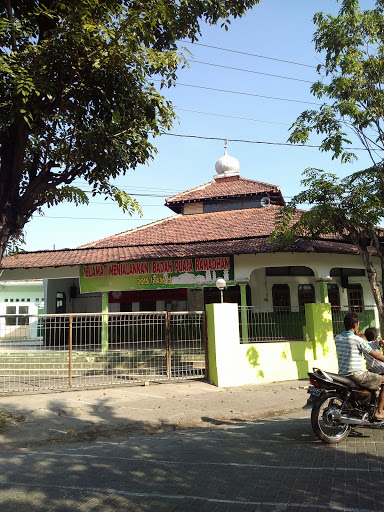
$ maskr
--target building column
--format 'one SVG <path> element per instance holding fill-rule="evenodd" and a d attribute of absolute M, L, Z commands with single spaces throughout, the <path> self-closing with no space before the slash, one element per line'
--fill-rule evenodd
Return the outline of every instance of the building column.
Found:
<path fill-rule="evenodd" d="M 241 307 L 241 317 L 242 333 L 242 337 L 243 343 L 248 343 L 248 330 L 247 311 L 246 306 L 247 308 L 247 296 L 246 292 L 248 283 L 246 282 L 239 282 L 240 289 Z"/>
<path fill-rule="evenodd" d="M 109 348 L 108 329 L 108 292 L 102 292 L 102 312 L 101 335 L 101 348 L 102 352 L 107 352 Z"/>
<path fill-rule="evenodd" d="M 320 290 L 320 302 L 323 303 L 329 303 L 328 292 L 328 287 L 327 287 L 329 280 L 323 279 L 317 279 L 316 282 L 317 280 Z"/>

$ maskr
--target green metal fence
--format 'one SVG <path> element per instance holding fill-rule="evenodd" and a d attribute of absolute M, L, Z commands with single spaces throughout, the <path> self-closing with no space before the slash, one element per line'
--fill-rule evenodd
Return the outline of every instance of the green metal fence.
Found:
<path fill-rule="evenodd" d="M 240 338 L 242 343 L 257 342 L 299 341 L 303 340 L 303 330 L 306 320 L 303 309 L 298 307 L 277 307 L 271 308 L 239 307 Z M 372 305 L 368 305 L 360 310 L 354 311 L 358 314 L 360 321 L 360 332 L 364 334 L 365 328 L 373 326 L 379 328 L 376 316 L 376 306 Z M 331 307 L 332 315 L 333 332 L 335 336 L 344 330 L 344 316 L 349 312 L 353 311 L 347 306 Z"/>
<path fill-rule="evenodd" d="M 377 307 L 373 305 L 368 305 L 360 309 L 352 309 L 347 306 L 334 306 L 331 308 L 332 314 L 333 331 L 334 335 L 336 335 L 344 331 L 344 324 L 343 320 L 345 315 L 350 312 L 357 312 L 360 322 L 360 333 L 364 333 L 365 329 L 369 327 L 376 327 L 379 329 L 380 326 L 377 324 L 375 312 Z"/>
<path fill-rule="evenodd" d="M 305 312 L 300 307 L 289 307 L 291 308 L 281 307 L 269 308 L 239 307 L 240 339 L 242 343 L 247 342 L 264 342 L 287 341 L 303 341 L 303 327 L 306 321 L 305 316 Z"/>

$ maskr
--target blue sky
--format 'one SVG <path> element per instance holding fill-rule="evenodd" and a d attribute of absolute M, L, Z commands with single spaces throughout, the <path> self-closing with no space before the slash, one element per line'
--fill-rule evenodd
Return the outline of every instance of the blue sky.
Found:
<path fill-rule="evenodd" d="M 173 102 L 179 119 L 175 122 L 172 134 L 197 136 L 202 138 L 176 137 L 167 134 L 154 140 L 159 152 L 152 162 L 116 179 L 116 184 L 141 202 L 144 218 L 123 214 L 115 204 L 100 197 L 92 198 L 89 206 L 77 207 L 67 204 L 44 210 L 43 217 L 36 214 L 26 227 L 26 251 L 71 248 L 172 215 L 172 211 L 163 206 L 166 197 L 210 181 L 215 173 L 214 164 L 223 154 L 223 140 L 228 138 L 228 153 L 240 161 L 240 172 L 243 177 L 280 185 L 284 198 L 288 199 L 300 190 L 301 174 L 306 167 L 315 167 L 343 175 L 371 165 L 365 152 L 358 152 L 359 161 L 352 165 L 342 165 L 332 160 L 331 156 L 313 148 L 279 146 L 256 142 L 285 143 L 289 135 L 289 126 L 303 110 L 317 107 L 306 102 L 319 102 L 309 93 L 310 83 L 317 79 L 316 67 L 322 59 L 315 51 L 312 40 L 314 31 L 313 14 L 319 11 L 336 14 L 341 5 L 334 0 L 263 0 L 243 19 L 233 20 L 228 31 L 215 27 L 204 26 L 199 45 L 183 44 L 194 55 L 189 58 L 190 70 L 180 71 L 176 87 L 163 93 Z M 374 1 L 365 0 L 361 2 L 361 8 L 373 8 Z M 208 46 L 224 48 L 232 51 L 219 50 Z M 270 58 L 258 57 L 235 52 L 241 52 Z M 258 73 L 292 78 L 279 78 Z M 222 68 L 218 66 L 238 68 L 238 70 Z M 222 92 L 209 89 L 219 89 L 233 92 Z M 314 138 L 312 144 L 320 142 Z M 305 64 L 299 65 L 282 61 Z"/>

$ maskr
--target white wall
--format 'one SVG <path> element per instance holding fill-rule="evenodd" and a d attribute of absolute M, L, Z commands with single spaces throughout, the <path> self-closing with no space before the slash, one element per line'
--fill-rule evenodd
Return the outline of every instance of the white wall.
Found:
<path fill-rule="evenodd" d="M 235 279 L 241 281 L 249 278 L 254 269 L 275 266 L 308 266 L 314 270 L 315 278 L 317 278 L 329 275 L 331 269 L 336 267 L 359 268 L 364 268 L 363 261 L 359 255 L 332 254 L 322 253 L 307 252 L 305 253 L 270 253 L 260 254 L 238 255 L 234 255 Z M 380 267 L 378 259 L 373 258 L 376 270 L 380 275 Z"/>
<path fill-rule="evenodd" d="M 44 306 L 44 289 L 42 280 L 29 281 L 31 282 L 21 281 L 0 281 L 0 338 L 11 336 L 11 340 L 20 339 L 29 339 L 37 337 L 37 321 L 34 317 L 38 315 L 38 310 Z M 16 315 L 20 312 L 19 307 L 22 306 L 28 307 L 29 325 L 6 325 L 5 315 L 6 315 L 8 306 L 16 307 Z"/>
<path fill-rule="evenodd" d="M 291 306 L 298 306 L 298 284 L 312 284 L 315 291 L 316 301 L 320 302 L 320 288 L 315 278 L 329 276 L 331 269 L 340 267 L 364 269 L 364 265 L 360 256 L 350 255 L 305 253 L 283 253 L 269 254 L 240 255 L 234 257 L 235 275 L 235 281 L 249 280 L 252 296 L 252 305 L 260 307 L 272 306 L 272 289 L 274 284 L 288 284 L 290 289 Z M 277 266 L 307 266 L 313 270 L 315 276 L 265 276 L 265 267 L 273 267 Z M 361 284 L 365 305 L 375 305 L 374 299 L 367 277 L 349 277 L 349 284 Z M 342 288 L 340 278 L 334 277 L 331 282 L 339 285 L 340 305 L 348 305 L 348 299 L 347 290 Z M 377 257 L 374 261 L 380 280 L 381 275 Z"/>

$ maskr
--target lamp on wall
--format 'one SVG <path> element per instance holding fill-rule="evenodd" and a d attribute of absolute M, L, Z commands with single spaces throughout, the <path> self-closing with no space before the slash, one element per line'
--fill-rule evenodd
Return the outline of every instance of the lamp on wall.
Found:
<path fill-rule="evenodd" d="M 218 278 L 216 281 L 216 287 L 220 290 L 221 294 L 221 303 L 223 303 L 223 291 L 226 287 L 226 283 L 225 279 L 221 278 Z"/>
<path fill-rule="evenodd" d="M 332 277 L 328 275 L 329 276 L 324 276 L 317 278 L 314 279 L 318 282 L 330 282 L 334 279 Z"/>

